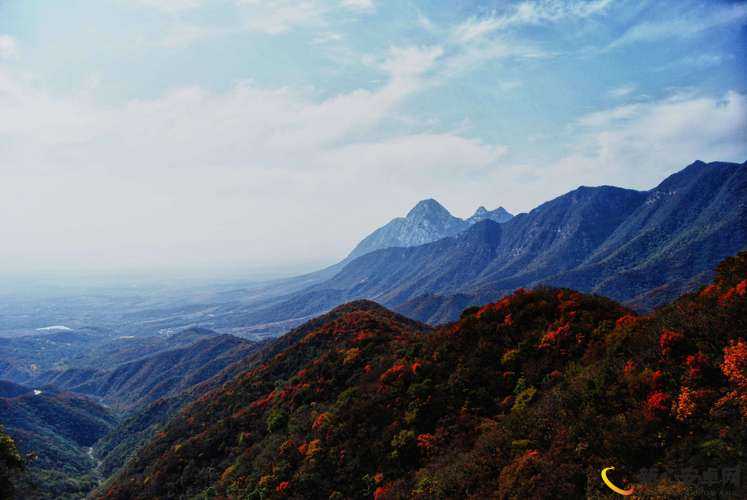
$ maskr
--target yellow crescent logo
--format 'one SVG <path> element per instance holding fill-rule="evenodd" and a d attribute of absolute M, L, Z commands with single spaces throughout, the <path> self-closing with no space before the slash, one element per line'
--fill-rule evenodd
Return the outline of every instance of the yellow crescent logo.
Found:
<path fill-rule="evenodd" d="M 623 496 L 631 496 L 634 492 L 634 488 L 630 488 L 626 490 L 620 488 L 610 481 L 607 476 L 607 471 L 616 469 L 613 467 L 606 467 L 601 471 L 601 476 L 605 484 L 613 491 Z"/>

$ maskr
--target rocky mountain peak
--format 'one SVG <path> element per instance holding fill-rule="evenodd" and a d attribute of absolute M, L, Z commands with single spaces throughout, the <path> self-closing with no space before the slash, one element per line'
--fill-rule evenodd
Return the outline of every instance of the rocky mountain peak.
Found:
<path fill-rule="evenodd" d="M 490 220 L 501 223 L 511 219 L 514 216 L 507 211 L 503 207 L 499 207 L 495 210 L 489 211 L 483 206 L 480 206 L 471 217 L 465 220 L 469 223 L 472 224 L 485 220 Z"/>
<path fill-rule="evenodd" d="M 418 202 L 408 213 L 406 217 L 408 219 L 447 219 L 452 217 L 451 213 L 437 201 L 434 199 L 430 198 Z"/>

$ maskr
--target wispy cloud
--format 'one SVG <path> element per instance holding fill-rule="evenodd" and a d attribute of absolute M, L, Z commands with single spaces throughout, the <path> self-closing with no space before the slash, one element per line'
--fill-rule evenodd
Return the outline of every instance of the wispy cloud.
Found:
<path fill-rule="evenodd" d="M 418 26 L 428 32 L 434 32 L 438 29 L 436 25 L 425 15 L 421 12 L 418 13 L 417 22 Z"/>
<path fill-rule="evenodd" d="M 328 31 L 327 32 L 323 32 L 317 35 L 313 38 L 312 43 L 317 44 L 324 44 L 338 42 L 342 41 L 345 37 L 340 33 Z"/>
<path fill-rule="evenodd" d="M 585 18 L 602 12 L 611 4 L 612 0 L 581 1 L 577 0 L 542 0 L 532 2 L 528 1 L 522 2 L 510 7 L 508 12 L 501 15 L 493 15 L 482 18 L 473 18 L 459 25 L 454 31 L 454 38 L 461 42 L 469 42 L 498 31 L 518 26 L 533 25 Z"/>
<path fill-rule="evenodd" d="M 628 29 L 625 33 L 610 44 L 608 48 L 617 48 L 641 42 L 655 42 L 663 39 L 679 37 L 691 37 L 707 30 L 728 25 L 744 23 L 747 19 L 747 3 L 740 3 L 731 5 L 703 6 L 683 12 L 673 11 L 671 17 L 664 19 L 639 23 Z"/>
<path fill-rule="evenodd" d="M 527 26 L 533 26 L 585 19 L 591 16 L 604 13 L 614 0 L 595 0 L 591 1 L 571 0 L 542 0 L 532 2 L 526 1 L 514 4 L 501 13 L 495 12 L 489 16 L 473 17 L 453 27 L 447 37 L 448 44 L 455 49 L 456 54 L 444 62 L 447 67 L 445 73 L 451 75 L 459 74 L 492 60 L 516 58 L 527 59 L 536 59 L 553 57 L 554 53 L 528 38 L 517 36 L 511 29 Z"/>
<path fill-rule="evenodd" d="M 722 96 L 695 95 L 691 93 L 675 94 L 662 100 L 619 106 L 593 113 L 582 117 L 578 122 L 585 128 L 575 158 L 582 156 L 588 158 L 583 164 L 593 164 L 603 172 L 598 181 L 602 182 L 602 176 L 611 179 L 628 177 L 640 184 L 656 178 L 664 165 L 668 165 L 672 168 L 684 165 L 696 159 L 713 160 L 720 159 L 742 161 L 747 157 L 747 144 L 743 141 L 747 134 L 747 96 L 730 90 Z"/>
<path fill-rule="evenodd" d="M 617 99 L 629 96 L 631 94 L 637 90 L 637 85 L 630 83 L 628 84 L 624 84 L 614 88 L 610 89 L 607 94 L 609 97 Z"/>
<path fill-rule="evenodd" d="M 306 26 L 320 26 L 324 24 L 325 15 L 331 10 L 329 3 L 319 0 L 232 0 L 239 9 L 239 14 L 244 21 L 243 26 L 250 31 L 272 35 L 277 35 L 289 32 L 296 28 Z M 178 14 L 182 11 L 193 9 L 208 5 L 207 0 L 125 0 L 147 7 L 156 9 L 173 14 Z M 212 33 L 209 29 L 202 26 L 181 24 L 180 33 L 170 33 L 166 36 L 176 41 L 170 43 L 167 39 L 166 45 L 177 46 L 185 46 L 206 34 Z M 353 4 L 359 5 L 362 10 L 368 2 L 351 0 L 353 3 L 346 8 L 354 8 Z"/>
<path fill-rule="evenodd" d="M 459 76 L 490 61 L 517 59 L 544 59 L 553 57 L 552 53 L 528 41 L 507 37 L 491 37 L 490 39 L 478 40 L 468 44 L 451 45 L 452 50 L 449 56 L 442 61 L 441 77 L 448 78 Z"/>
<path fill-rule="evenodd" d="M 522 82 L 517 80 L 507 80 L 498 83 L 498 87 L 501 92 L 510 92 L 514 90 L 518 89 L 522 86 Z"/>
<path fill-rule="evenodd" d="M 306 245 L 303 253 L 313 260 L 346 253 L 365 227 L 381 222 L 381 206 L 359 203 L 373 192 L 385 192 L 391 217 L 418 199 L 423 192 L 451 193 L 472 188 L 463 179 L 494 164 L 504 153 L 504 148 L 450 131 L 435 132 L 414 120 L 408 129 L 369 136 L 365 133 L 398 116 L 400 104 L 420 88 L 442 51 L 437 47 L 394 47 L 381 65 L 387 80 L 375 90 L 358 89 L 319 101 L 289 89 L 266 89 L 242 83 L 225 92 L 212 92 L 200 87 L 180 88 L 155 99 L 133 100 L 121 106 L 105 106 L 84 95 L 63 98 L 46 93 L 15 74 L 0 70 L 0 142 L 6 144 L 0 169 L 0 210 L 16 222 L 2 228 L 14 243 L 1 246 L 1 257 L 32 267 L 38 258 L 56 264 L 84 258 L 93 265 L 133 262 L 143 265 L 165 265 L 174 260 L 189 259 L 188 252 L 205 252 L 218 260 L 266 262 L 299 258 L 298 245 Z M 53 239 L 62 241 L 52 256 L 44 243 Z M 32 191 L 46 200 L 44 207 L 24 194 Z M 47 206 L 59 206 L 51 226 Z M 289 247 L 287 236 L 292 234 L 297 243 Z M 165 227 L 169 235 L 161 248 Z M 273 217 L 253 216 L 273 212 Z"/>
<path fill-rule="evenodd" d="M 374 0 L 340 0 L 341 5 L 349 9 L 360 11 L 372 11 L 375 9 L 375 5 Z"/>
<path fill-rule="evenodd" d="M 387 59 L 383 62 L 382 67 L 384 69 L 395 78 L 412 77 L 420 76 L 433 67 L 435 62 L 443 55 L 443 48 L 435 46 L 433 47 L 391 47 Z"/>
<path fill-rule="evenodd" d="M 8 59 L 13 58 L 17 56 L 17 44 L 16 40 L 12 36 L 0 34 L 0 59 Z"/>
<path fill-rule="evenodd" d="M 191 24 L 179 23 L 164 32 L 158 41 L 158 45 L 169 48 L 184 48 L 189 46 L 195 42 L 214 36 L 235 32 L 237 30 L 230 30 L 221 28 L 209 27 Z"/>
<path fill-rule="evenodd" d="M 613 107 L 581 117 L 577 122 L 579 128 L 567 154 L 543 164 L 509 163 L 502 165 L 485 181 L 491 184 L 504 186 L 507 196 L 501 200 L 509 206 L 527 208 L 582 185 L 614 185 L 648 190 L 666 177 L 697 159 L 708 161 L 744 161 L 747 157 L 747 96 L 730 90 L 721 96 L 677 94 L 661 100 Z"/>
<path fill-rule="evenodd" d="M 246 24 L 247 28 L 253 31 L 274 35 L 285 33 L 300 26 L 319 25 L 324 25 L 324 17 L 327 7 L 319 1 L 311 0 L 238 0 L 239 5 L 245 6 Z"/>
<path fill-rule="evenodd" d="M 704 54 L 693 54 L 663 65 L 655 69 L 655 71 L 666 71 L 679 68 L 684 68 L 692 70 L 699 70 L 718 66 L 727 61 L 734 59 L 734 55 L 730 54 L 702 53 Z"/>
<path fill-rule="evenodd" d="M 126 0 L 134 3 L 168 12 L 174 12 L 196 8 L 203 4 L 203 0 Z"/>
<path fill-rule="evenodd" d="M 639 116 L 640 111 L 645 105 L 637 103 L 635 104 L 628 104 L 608 109 L 597 111 L 584 115 L 577 120 L 577 123 L 585 127 L 603 127 Z"/>
<path fill-rule="evenodd" d="M 703 36 L 702 54 L 689 43 L 706 30 L 734 27 L 745 20 L 745 2 L 693 0 L 553 0 L 494 2 L 495 12 L 473 9 L 475 2 L 426 2 L 421 4 L 357 0 L 118 0 L 124 14 L 142 17 L 146 23 L 112 28 L 99 9 L 82 9 L 73 13 L 105 34 L 95 47 L 88 31 L 77 33 L 71 22 L 62 22 L 40 42 L 26 58 L 26 39 L 0 35 L 0 213 L 5 213 L 0 261 L 33 267 L 35 262 L 95 262 L 151 264 L 194 262 L 196 254 L 223 261 L 254 260 L 258 263 L 341 257 L 360 236 L 423 197 L 434 196 L 465 216 L 481 203 L 523 210 L 582 184 L 615 184 L 644 188 L 695 159 L 746 160 L 747 99 L 737 83 L 743 32 L 720 38 Z M 607 47 L 616 35 L 621 46 L 649 40 L 658 42 L 642 64 L 641 54 Z M 53 63 L 63 50 L 80 55 L 62 77 Z M 706 80 L 687 73 L 687 68 L 713 68 Z M 55 48 L 48 41 L 60 28 L 68 31 Z"/>

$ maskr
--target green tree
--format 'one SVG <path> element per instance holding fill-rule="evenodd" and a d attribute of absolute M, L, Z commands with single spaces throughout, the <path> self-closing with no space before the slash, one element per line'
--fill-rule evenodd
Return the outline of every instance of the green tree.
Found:
<path fill-rule="evenodd" d="M 12 438 L 4 432 L 4 428 L 0 424 L 0 498 L 13 498 L 14 492 L 13 479 L 19 475 L 24 469 L 24 462 Z"/>

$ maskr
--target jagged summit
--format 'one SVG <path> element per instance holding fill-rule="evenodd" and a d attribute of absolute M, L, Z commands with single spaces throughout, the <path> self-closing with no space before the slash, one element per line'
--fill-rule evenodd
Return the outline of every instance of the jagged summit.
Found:
<path fill-rule="evenodd" d="M 458 234 L 469 226 L 468 222 L 454 216 L 436 200 L 429 198 L 419 202 L 403 217 L 396 218 L 372 233 L 360 242 L 351 253 L 347 260 L 358 257 L 377 250 L 394 247 L 407 247 L 420 245 Z"/>
<path fill-rule="evenodd" d="M 488 219 L 499 223 L 506 222 L 514 216 L 501 206 L 489 212 L 484 206 L 480 206 L 471 217 L 465 220 L 469 223 L 472 224 Z"/>
<path fill-rule="evenodd" d="M 387 248 L 400 247 L 410 247 L 428 243 L 459 234 L 474 224 L 486 220 L 490 220 L 500 223 L 510 220 L 513 216 L 501 206 L 491 212 L 481 205 L 476 211 L 474 215 L 467 219 L 463 219 L 453 216 L 443 205 L 433 198 L 429 198 L 420 201 L 403 217 L 396 218 L 372 233 L 358 244 L 348 257 L 346 262 L 371 252 Z"/>
<path fill-rule="evenodd" d="M 451 213 L 442 205 L 437 200 L 430 198 L 419 201 L 408 213 L 406 218 L 410 219 L 415 218 L 447 218 L 452 217 Z"/>

